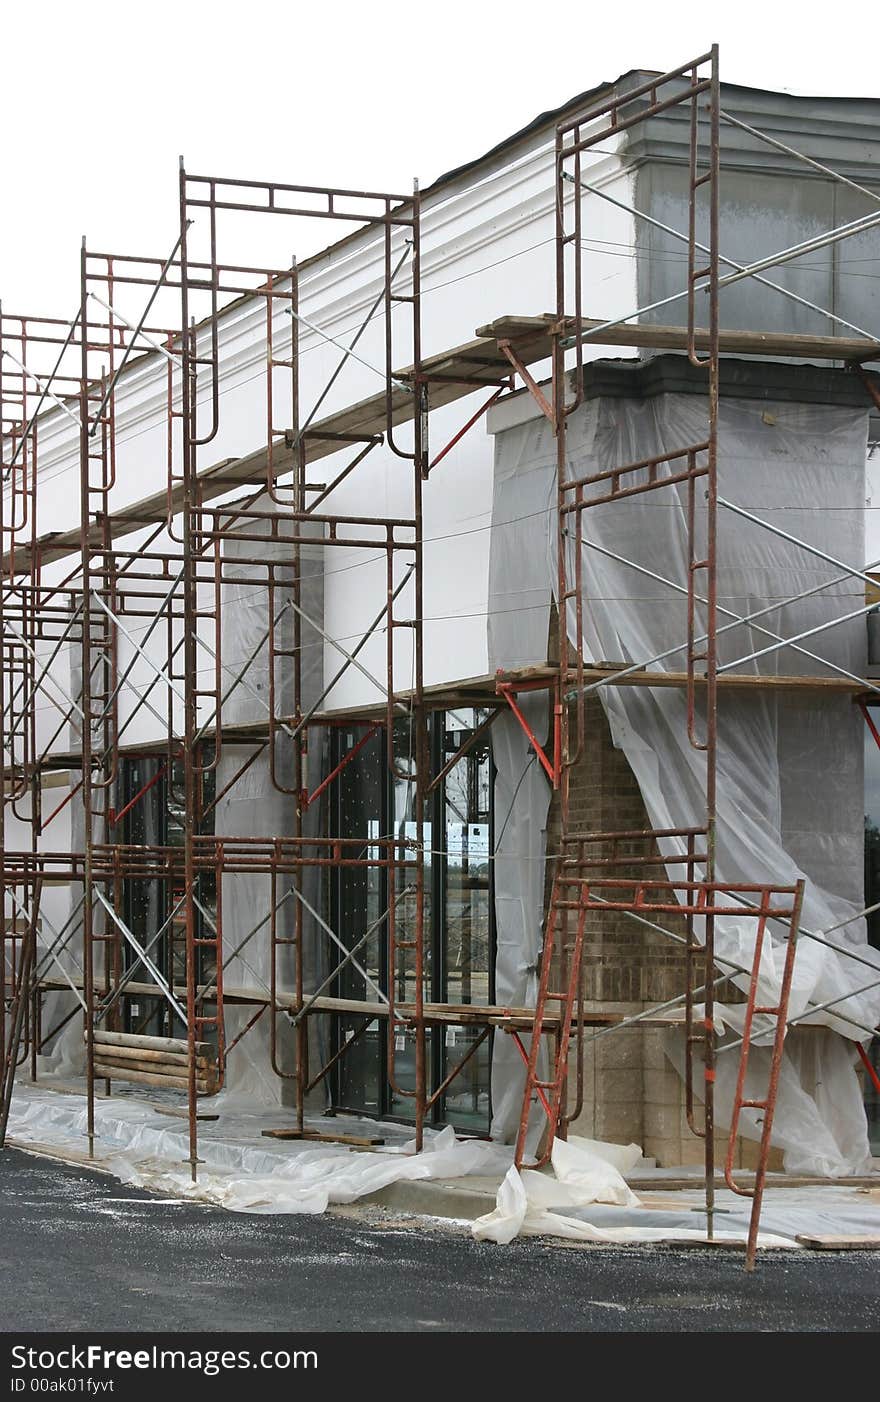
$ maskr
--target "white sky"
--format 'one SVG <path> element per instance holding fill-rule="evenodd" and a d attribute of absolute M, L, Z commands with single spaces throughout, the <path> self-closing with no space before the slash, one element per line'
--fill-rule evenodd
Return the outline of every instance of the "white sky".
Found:
<path fill-rule="evenodd" d="M 731 6 L 637 0 L 608 7 L 608 20 L 588 3 L 527 4 L 448 0 L 438 4 L 340 0 L 251 0 L 233 5 L 219 0 L 90 1 L 88 5 L 18 0 L 3 7 L 3 137 L 0 148 L 4 213 L 0 225 L 0 294 L 8 311 L 71 316 L 78 302 L 78 249 L 83 233 L 94 250 L 162 255 L 170 250 L 177 233 L 177 159 L 182 152 L 191 172 L 407 192 L 416 174 L 425 187 L 445 171 L 478 155 L 541 112 L 629 68 L 672 68 L 719 42 L 723 80 L 810 94 L 879 95 L 875 47 L 860 29 L 858 11 L 842 14 L 840 25 L 812 25 L 809 5 L 799 8 L 744 0 Z"/>

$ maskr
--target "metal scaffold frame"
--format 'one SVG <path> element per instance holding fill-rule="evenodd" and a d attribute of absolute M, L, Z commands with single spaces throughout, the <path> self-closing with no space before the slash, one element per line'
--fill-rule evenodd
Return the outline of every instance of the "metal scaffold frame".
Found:
<path fill-rule="evenodd" d="M 550 1076 L 540 1070 L 541 1036 L 533 1035 L 528 1050 L 519 1043 L 527 1071 L 515 1161 L 523 1164 L 534 1101 L 542 1105 L 549 1128 L 538 1162 L 548 1162 L 553 1134 L 562 1136 L 583 1107 L 584 1030 L 583 963 L 586 919 L 623 915 L 684 944 L 686 992 L 663 1007 L 684 1006 L 685 1088 L 688 1127 L 704 1141 L 704 1183 L 708 1236 L 715 1234 L 715 1064 L 718 1053 L 714 995 L 733 967 L 715 956 L 714 931 L 718 916 L 748 913 L 756 920 L 752 968 L 735 967 L 748 978 L 745 1019 L 724 1168 L 727 1186 L 753 1198 L 746 1267 L 753 1269 L 798 935 L 818 937 L 800 926 L 803 882 L 794 887 L 729 886 L 715 880 L 719 676 L 786 646 L 873 691 L 874 687 L 800 645 L 807 638 L 868 611 L 870 606 L 791 638 L 756 625 L 772 642 L 719 668 L 717 634 L 778 611 L 779 603 L 744 617 L 719 606 L 717 594 L 718 507 L 747 518 L 845 571 L 810 594 L 851 576 L 869 578 L 719 496 L 717 485 L 720 332 L 719 289 L 748 276 L 865 338 L 869 334 L 761 275 L 768 268 L 872 226 L 874 215 L 746 266 L 719 252 L 720 125 L 721 111 L 717 46 L 693 62 L 598 104 L 556 129 L 556 315 L 546 326 L 553 360 L 550 399 L 517 355 L 516 323 L 496 327 L 500 347 L 553 427 L 557 469 L 557 666 L 544 676 L 520 680 L 499 673 L 498 690 L 511 707 L 560 797 L 561 830 L 546 924 L 535 1018 L 536 1033 L 553 1003 L 564 1010 L 561 1028 L 555 1028 Z M 585 702 L 600 687 L 651 680 L 647 669 L 683 652 L 686 671 L 675 679 L 687 692 L 687 742 L 704 756 L 704 818 L 697 828 L 582 833 L 570 825 L 569 780 L 587 745 Z M 683 299 L 686 303 L 686 328 L 679 347 L 706 376 L 707 426 L 705 437 L 655 456 L 578 476 L 571 473 L 567 423 L 584 402 L 585 347 L 625 328 L 631 320 Z M 609 322 L 588 321 L 584 307 L 582 198 L 585 192 L 602 198 L 687 244 L 686 286 L 682 291 Z M 687 638 L 673 649 L 596 677 L 585 661 L 583 549 L 597 550 L 686 597 Z M 686 106 L 689 122 L 687 232 L 676 230 L 612 196 L 584 177 L 583 155 L 673 106 Z M 657 574 L 582 537 L 581 517 L 594 506 L 631 499 L 680 483 L 686 488 L 687 569 L 684 583 Z M 744 1098 L 754 1013 L 770 1015 L 775 1027 L 766 1095 L 760 1100 Z M 757 1004 L 760 954 L 771 921 L 786 930 L 786 953 L 779 1000 L 771 1007 Z M 754 1187 L 743 1190 L 733 1177 L 734 1152 L 743 1107 L 761 1111 L 763 1125 Z M 516 702 L 516 692 L 547 688 L 552 696 L 552 756 L 540 745 Z M 577 1094 L 573 1111 L 567 1103 L 570 1036 L 576 1043 Z M 647 917 L 653 915 L 682 917 L 684 938 Z M 702 1117 L 697 1117 L 696 1066 L 702 1067 Z M 708 231 L 707 243 L 697 239 L 701 198 Z M 619 1023 L 631 1027 L 659 1008 Z M 720 629 L 719 613 L 733 620 Z M 721 277 L 720 263 L 735 270 Z M 684 854 L 670 857 L 670 843 Z M 668 873 L 658 880 L 651 867 Z"/>
<path fill-rule="evenodd" d="M 6 894 L 28 919 L 35 885 L 52 863 L 37 847 L 42 830 L 75 795 L 82 806 L 82 850 L 57 857 L 50 879 L 79 882 L 83 957 L 73 977 L 61 959 L 77 928 L 53 931 L 47 954 L 84 1011 L 89 1151 L 94 1152 L 96 1082 L 120 1078 L 156 1084 L 169 1072 L 187 1089 L 191 1172 L 197 1175 L 197 1096 L 223 1085 L 225 1065 L 223 969 L 256 931 L 223 957 L 221 899 L 223 877 L 240 873 L 291 878 L 296 914 L 292 940 L 278 933 L 276 900 L 255 929 L 270 928 L 272 987 L 237 1043 L 271 1003 L 272 1068 L 295 1082 L 297 1134 L 305 1135 L 305 1096 L 349 1050 L 349 1042 L 313 1075 L 308 1068 L 307 1014 L 327 1011 L 320 994 L 348 964 L 361 969 L 354 951 L 313 911 L 342 957 L 314 995 L 303 985 L 303 873 L 307 870 L 384 868 L 389 904 L 381 919 L 392 968 L 407 963 L 414 1005 L 398 1013 L 394 980 L 383 1000 L 387 1011 L 389 1079 L 397 1095 L 412 1099 L 419 1144 L 426 1113 L 452 1077 L 431 1094 L 426 1085 L 422 825 L 427 782 L 422 682 L 422 482 L 427 475 L 426 388 L 420 373 L 419 197 L 241 181 L 191 175 L 180 166 L 180 236 L 165 259 L 82 252 L 80 309 L 73 323 L 38 339 L 62 346 L 51 373 L 35 375 L 13 360 L 27 390 L 3 393 L 15 416 L 2 426 L 8 437 L 13 519 L 3 522 L 5 684 L 14 688 L 5 748 L 8 802 L 34 794 L 30 823 L 32 853 L 20 859 L 7 851 L 4 865 Z M 310 793 L 306 776 L 309 735 L 320 731 L 319 707 L 350 666 L 366 674 L 384 695 L 390 769 L 414 791 L 412 840 L 379 838 L 365 855 L 361 841 L 303 836 L 302 818 L 362 747 L 361 740 Z M 218 250 L 220 216 L 226 210 L 338 221 L 381 232 L 382 287 L 359 331 L 347 346 L 319 331 L 299 310 L 297 265 L 281 270 L 222 264 Z M 267 312 L 266 440 L 259 468 L 201 475 L 199 453 L 220 431 L 221 322 L 229 297 L 262 297 Z M 166 491 L 133 509 L 125 525 L 148 530 L 135 549 L 120 549 L 110 499 L 116 484 L 116 396 L 121 374 L 133 352 L 158 351 L 167 361 L 168 461 Z M 80 560 L 59 585 L 43 585 L 44 553 L 36 524 L 36 423 L 46 397 L 56 402 L 80 429 Z M 300 604 L 300 547 L 317 541 L 330 553 L 345 547 L 385 560 L 386 604 L 350 651 L 329 638 Z M 204 778 L 216 769 L 225 743 L 251 749 L 224 787 L 231 790 L 262 750 L 268 751 L 272 784 L 294 799 L 295 832 L 276 839 L 213 837 L 203 823 L 222 795 L 206 800 Z M 368 433 L 328 431 L 316 414 L 376 313 L 383 323 L 384 368 L 365 363 L 384 380 L 379 422 Z M 396 519 L 320 513 L 324 500 L 381 442 L 409 465 L 411 510 Z M 235 543 L 236 583 L 264 588 L 267 623 L 258 645 L 232 678 L 222 655 L 221 595 L 226 579 L 224 550 Z M 182 771 L 183 849 L 133 848 L 119 842 L 116 826 L 162 777 L 171 786 Z M 162 723 L 167 738 L 162 769 L 123 805 L 117 799 L 121 739 L 141 706 Z M 269 653 L 269 706 L 264 738 L 229 733 L 222 706 L 240 685 L 256 694 L 245 675 L 262 647 Z M 119 1030 L 121 999 L 142 988 L 141 971 L 185 1030 L 185 1039 L 130 1037 Z M 343 351 L 323 391 L 303 422 L 300 410 L 298 343 L 303 324 Z M 169 915 L 145 947 L 125 922 L 121 899 L 124 882 L 161 882 Z M 79 780 L 45 824 L 39 815 L 40 779 L 49 763 L 58 768 L 56 741 L 69 726 Z M 341 654 L 342 664 L 318 698 L 305 697 L 301 660 L 303 627 L 310 626 Z M 76 649 L 82 690 L 72 696 L 51 677 L 26 636 Z M 169 925 L 183 929 L 184 985 L 163 977 L 152 953 Z M 61 723 L 38 755 L 33 698 L 39 689 L 62 693 Z M 396 1085 L 394 1028 L 411 1025 L 416 1039 L 415 1086 Z M 181 304 L 178 329 L 147 325 L 159 290 L 177 288 Z M 290 1010 L 296 1046 L 294 1073 L 280 1068 L 274 1011 Z M 21 985 L 26 945 L 13 922 L 4 972 L 12 991 Z M 351 456 L 329 484 L 307 481 L 311 461 L 342 450 Z M 385 680 L 366 671 L 357 654 L 384 631 Z M 295 685 L 292 712 L 281 716 L 275 684 L 278 667 L 289 666 Z M 294 996 L 285 1003 L 277 992 L 278 963 L 293 945 Z M 122 288 L 143 289 L 146 305 L 136 322 L 116 305 Z M 287 356 L 272 348 L 278 307 L 292 316 Z M 190 253 L 195 216 L 207 221 L 210 246 L 201 260 Z M 167 658 L 157 666 L 144 646 L 154 632 L 167 638 Z M 392 313 L 408 310 L 408 335 L 402 354 Z M 284 646 L 277 628 L 283 613 L 293 616 L 293 645 Z M 70 347 L 79 352 L 78 375 L 61 375 L 61 363 Z M 124 688 L 137 692 L 137 702 L 121 722 L 118 697 Z M 193 298 L 207 292 L 209 308 L 198 322 L 189 314 Z M 405 669 L 395 654 L 401 630 L 412 640 Z M 137 662 L 153 673 L 139 691 L 131 676 Z M 278 409 L 277 371 L 288 372 L 285 403 Z M 208 683 L 201 682 L 200 648 L 212 658 Z M 78 400 L 77 415 L 59 398 L 63 384 Z M 34 1060 L 44 1039 L 23 1027 Z M 18 318 L 16 345 L 24 356 L 27 323 Z M 138 642 L 126 619 L 149 619 Z M 210 912 L 202 888 L 207 880 L 218 903 Z M 394 283 L 407 262 L 409 291 Z M 398 355 L 409 363 L 403 379 L 394 370 Z M 408 421 L 410 443 L 401 444 L 399 423 Z M 120 663 L 123 640 L 132 656 Z M 291 594 L 277 610 L 278 592 Z"/>
<path fill-rule="evenodd" d="M 874 214 L 745 266 L 719 251 L 721 122 L 744 125 L 721 109 L 717 50 L 604 100 L 557 126 L 554 157 L 556 311 L 545 318 L 505 318 L 456 351 L 425 359 L 421 334 L 420 197 L 199 175 L 179 169 L 179 234 L 164 258 L 81 251 L 79 308 L 71 321 L 0 314 L 0 434 L 2 438 L 0 742 L 5 773 L 0 823 L 4 901 L 0 1012 L 2 1143 L 15 1071 L 82 1015 L 90 1155 L 95 1153 L 97 1090 L 119 1080 L 186 1091 L 190 1174 L 197 1179 L 199 1099 L 224 1087 L 228 1056 L 268 1012 L 270 1067 L 293 1086 L 292 1138 L 320 1136 L 306 1124 L 307 1100 L 377 1018 L 386 1022 L 388 1086 L 412 1104 L 417 1148 L 430 1112 L 494 1029 L 512 1036 L 527 1068 L 515 1161 L 522 1167 L 535 1102 L 548 1118 L 540 1163 L 582 1110 L 584 1052 L 595 1038 L 684 1007 L 687 1124 L 703 1141 L 708 1234 L 715 1230 L 715 991 L 733 972 L 747 979 L 746 1012 L 724 1176 L 736 1191 L 732 1152 L 743 1107 L 764 1116 L 746 1264 L 753 1264 L 798 937 L 859 957 L 800 925 L 802 885 L 723 884 L 715 872 L 718 695 L 746 664 L 784 646 L 834 671 L 840 686 L 864 696 L 880 689 L 804 647 L 808 638 L 873 606 L 789 638 L 774 630 L 767 617 L 848 577 L 869 578 L 718 495 L 719 358 L 724 350 L 860 361 L 880 356 L 875 338 L 765 277 L 774 265 L 874 226 Z M 431 772 L 423 665 L 423 485 L 429 473 L 519 376 L 552 426 L 556 452 L 557 662 L 526 675 L 499 674 L 486 718 L 436 775 Z M 506 709 L 521 723 L 559 800 L 561 818 L 535 1009 L 429 1002 L 425 888 L 426 804 L 449 770 Z M 603 686 L 662 683 L 686 691 L 688 743 L 704 757 L 703 809 L 690 828 L 581 832 L 570 822 L 569 783 L 589 744 L 586 703 Z M 592 343 L 678 348 L 706 378 L 707 433 L 660 455 L 578 475 L 570 467 L 569 420 L 585 401 L 586 348 Z M 306 316 L 297 259 L 280 269 L 225 259 L 227 219 L 234 214 L 258 223 L 338 221 L 375 239 L 380 287 L 355 335 L 344 342 Z M 589 320 L 583 264 L 584 194 L 603 198 L 687 245 L 684 290 L 611 321 Z M 687 637 L 663 654 L 608 670 L 585 662 L 584 550 L 601 552 L 686 597 Z M 585 1008 L 582 953 L 593 923 L 625 916 L 684 948 L 684 993 L 630 1018 L 607 1020 Z M 688 230 L 679 231 L 615 199 L 589 180 L 589 153 L 672 107 L 688 114 Z M 744 516 L 839 571 L 819 586 L 744 616 L 720 606 L 717 595 L 718 513 Z M 583 537 L 585 512 L 678 484 L 686 491 L 687 570 L 684 580 L 667 579 Z M 165 486 L 143 501 L 118 508 L 121 402 L 131 358 L 147 353 L 164 361 Z M 412 819 L 406 839 L 386 833 L 364 842 L 330 834 L 323 799 L 350 762 L 382 732 L 392 776 L 407 788 Z M 225 337 L 232 298 L 258 307 L 265 318 L 265 433 L 257 450 L 205 464 L 224 439 Z M 384 603 L 355 642 L 345 647 L 309 612 L 303 585 L 307 550 L 376 558 L 384 573 Z M 725 334 L 719 323 L 719 291 L 746 276 L 828 318 L 849 338 Z M 79 428 L 79 525 L 72 531 L 39 532 L 37 488 L 45 408 L 50 404 Z M 381 873 L 387 908 L 347 940 L 309 900 L 309 878 L 344 869 Z M 264 758 L 273 790 L 289 799 L 293 828 L 269 837 L 213 832 L 218 804 Z M 397 516 L 339 514 L 333 494 L 381 445 L 402 462 L 408 508 Z M 310 763 L 333 721 L 321 707 L 349 668 L 362 673 L 384 701 L 345 713 L 360 735 L 316 783 Z M 122 841 L 122 822 L 157 785 L 181 814 L 181 843 L 146 846 Z M 250 653 L 230 663 L 221 621 L 226 589 L 233 581 L 265 610 Z M 247 933 L 224 934 L 224 883 L 246 875 L 264 877 L 270 897 Z M 144 750 L 155 766 L 132 795 L 119 780 L 130 725 L 143 708 L 165 737 Z M 428 449 L 428 411 L 481 388 L 491 394 L 433 458 Z M 470 1050 L 434 1085 L 428 1049 L 430 1029 L 452 1023 L 479 1029 Z M 766 1097 L 747 1100 L 744 1088 L 755 1014 L 770 1016 L 775 1030 Z M 747 968 L 715 955 L 715 919 L 733 913 L 754 920 L 754 962 Z M 253 938 L 268 939 L 270 978 L 267 990 L 228 988 L 223 974 Z M 782 992 L 772 1008 L 758 1003 L 758 961 L 772 923 L 787 939 Z M 304 329 L 334 351 L 334 366 L 310 408 L 303 409 L 300 367 Z M 318 418 L 349 360 L 383 381 L 373 399 Z M 124 890 L 141 882 L 163 892 L 154 929 L 140 938 L 127 921 Z M 361 1025 L 315 1065 L 309 1020 L 355 1012 Z M 166 1007 L 162 1036 L 124 1030 L 122 1008 L 145 993 Z M 333 678 L 315 696 L 303 669 L 307 639 L 339 655 Z M 543 748 L 516 698 L 529 690 L 549 693 L 552 740 Z M 767 643 L 719 667 L 718 635 L 749 623 Z M 45 887 L 65 882 L 77 894 L 60 928 L 45 911 Z M 400 1027 L 415 1037 L 415 1075 L 405 1085 L 394 1056 Z M 227 703 L 242 688 L 262 710 L 257 723 L 232 724 Z M 387 990 L 372 980 L 362 952 L 374 936 L 384 942 Z M 43 994 L 58 988 L 73 994 L 73 1008 L 44 1029 Z M 633 322 L 679 300 L 687 303 L 684 328 Z M 43 834 L 69 804 L 70 850 L 47 849 Z M 42 795 L 52 772 L 71 773 L 68 794 L 46 815 Z M 334 998 L 333 987 L 349 965 L 364 981 L 363 999 Z M 318 937 L 330 962 L 308 987 L 306 944 Z M 361 653 L 384 632 L 384 676 L 366 667 Z M 228 1043 L 224 1010 L 233 1003 L 253 1011 Z M 382 328 L 379 365 L 358 344 L 373 321 Z M 250 669 L 268 657 L 268 696 L 251 685 Z M 7 843 L 10 819 L 27 827 L 26 849 Z M 281 1054 L 280 1015 L 289 1018 L 292 1063 Z M 310 481 L 313 462 L 334 462 L 328 482 Z M 58 659 L 73 660 L 78 682 L 59 681 Z M 682 672 L 647 670 L 684 653 Z M 551 360 L 549 389 L 528 367 Z M 572 1041 L 577 1085 L 573 1104 L 568 1093 Z M 545 1035 L 552 1040 L 549 1074 L 539 1056 Z M 39 722 L 40 705 L 52 707 L 53 725 Z M 789 156 L 834 173 L 776 141 Z M 233 767 L 217 789 L 221 760 Z"/>

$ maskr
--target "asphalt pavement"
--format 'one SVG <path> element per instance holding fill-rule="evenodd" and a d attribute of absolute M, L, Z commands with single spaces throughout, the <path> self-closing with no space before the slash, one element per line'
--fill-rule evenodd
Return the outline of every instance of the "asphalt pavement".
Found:
<path fill-rule="evenodd" d="M 517 1241 L 506 1247 L 474 1242 L 465 1226 L 444 1228 L 373 1208 L 347 1215 L 291 1216 L 228 1213 L 218 1208 L 169 1200 L 80 1168 L 7 1149 L 0 1156 L 0 1331 L 154 1331 L 605 1332 L 876 1332 L 880 1289 L 880 1252 L 770 1252 L 761 1256 L 755 1274 L 746 1276 L 738 1251 L 664 1247 L 566 1247 L 539 1240 Z"/>

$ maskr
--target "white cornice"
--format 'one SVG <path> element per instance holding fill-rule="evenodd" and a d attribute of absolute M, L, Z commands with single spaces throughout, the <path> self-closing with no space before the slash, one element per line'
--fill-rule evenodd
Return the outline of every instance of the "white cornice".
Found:
<path fill-rule="evenodd" d="M 551 229 L 555 195 L 552 178 L 552 145 L 545 142 L 510 166 L 502 164 L 473 184 L 424 202 L 422 226 L 422 285 L 425 301 L 422 323 L 429 323 L 432 285 L 481 254 L 499 253 L 512 237 L 547 220 Z M 364 230 L 362 237 L 312 262 L 303 271 L 300 290 L 304 311 L 337 338 L 357 328 L 383 285 L 376 259 L 382 245 L 373 230 Z M 265 318 L 263 298 L 241 298 L 220 317 L 221 395 L 242 387 L 265 367 Z M 117 388 L 117 444 L 122 453 L 131 439 L 164 426 L 166 418 L 165 362 L 152 354 L 139 358 L 126 371 Z M 60 411 L 51 411 L 40 421 L 40 469 L 44 479 L 78 467 L 78 444 L 75 431 Z M 592 178 L 602 186 L 620 177 L 621 165 L 618 156 L 609 155 L 597 163 Z M 286 317 L 279 316 L 276 325 L 278 355 L 283 356 L 291 341 Z M 303 327 L 299 347 L 304 354 L 322 344 L 321 338 Z M 461 340 L 473 335 L 473 328 L 464 326 Z M 480 274 L 468 267 L 463 280 Z"/>

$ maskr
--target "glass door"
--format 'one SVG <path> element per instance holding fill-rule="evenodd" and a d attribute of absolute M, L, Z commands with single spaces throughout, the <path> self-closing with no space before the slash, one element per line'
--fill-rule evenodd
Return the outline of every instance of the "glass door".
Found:
<path fill-rule="evenodd" d="M 370 928 L 370 938 L 358 954 L 361 971 L 350 961 L 333 989 L 335 996 L 377 1001 L 368 979 L 387 993 L 391 979 L 396 1004 L 414 1002 L 414 951 L 405 945 L 414 938 L 416 901 L 411 862 L 417 827 L 414 784 L 407 772 L 409 721 L 401 717 L 395 737 L 395 773 L 389 766 L 384 732 L 379 731 L 341 771 L 331 790 L 331 830 L 336 837 L 362 837 L 366 850 L 381 834 L 393 838 L 401 861 L 394 874 L 397 950 L 394 969 L 387 968 L 389 901 L 387 873 L 374 869 L 340 867 L 332 876 L 328 920 L 349 948 Z M 456 761 L 427 798 L 423 817 L 424 871 L 425 1000 L 466 1005 L 491 1002 L 494 959 L 494 928 L 491 865 L 492 767 L 488 733 Z M 354 1043 L 338 1063 L 332 1095 L 338 1108 L 407 1121 L 414 1119 L 414 1101 L 406 1092 L 415 1087 L 415 1036 L 402 1025 L 393 1030 L 394 1089 L 388 1084 L 387 1019 L 376 1017 L 365 1026 L 364 1015 L 346 1011 L 337 1020 L 337 1051 L 343 1039 Z M 488 1132 L 491 1041 L 487 1036 L 434 1107 L 432 1120 L 479 1132 Z M 439 776 L 487 715 L 485 711 L 467 709 L 430 716 L 429 733 L 432 773 Z M 430 1083 L 436 1086 L 468 1056 L 481 1029 L 443 1023 L 428 1030 L 426 1050 Z M 366 728 L 352 725 L 333 730 L 330 769 L 358 744 Z"/>
<path fill-rule="evenodd" d="M 383 990 L 388 986 L 385 959 L 388 893 L 385 872 L 376 867 L 348 866 L 337 868 L 331 880 L 329 922 L 349 949 L 370 929 L 373 933 L 339 975 L 331 991 L 340 998 L 376 1001 L 377 996 L 369 981 Z M 377 838 L 387 831 L 388 815 L 385 751 L 381 732 L 377 732 L 362 748 L 355 759 L 343 768 L 330 791 L 332 830 L 335 836 L 363 839 L 363 853 L 369 855 Z M 357 1039 L 338 1063 L 333 1094 L 334 1104 L 376 1117 L 386 1112 L 382 1090 L 385 1077 L 385 1019 L 374 1018 L 364 1027 L 364 1017 L 353 1012 L 341 1014 L 335 1023 L 338 1049 L 342 1042 Z M 331 736 L 331 769 L 362 740 L 368 727 L 355 725 L 334 730 Z M 327 956 L 334 964 L 339 960 L 338 950 L 334 947 Z"/>
<path fill-rule="evenodd" d="M 493 1002 L 494 936 L 491 848 L 492 767 L 490 738 L 488 731 L 451 767 L 440 787 L 442 850 L 438 853 L 442 888 L 439 928 L 440 943 L 441 999 L 451 1004 L 484 1005 Z M 467 1061 L 444 1095 L 443 1118 L 454 1125 L 481 1131 L 488 1130 L 491 1034 L 473 1051 L 482 1029 L 476 1026 L 446 1024 L 440 1047 L 439 1081 L 443 1081 L 456 1066 Z M 463 748 L 488 713 L 470 708 L 437 716 L 440 770 Z"/>

